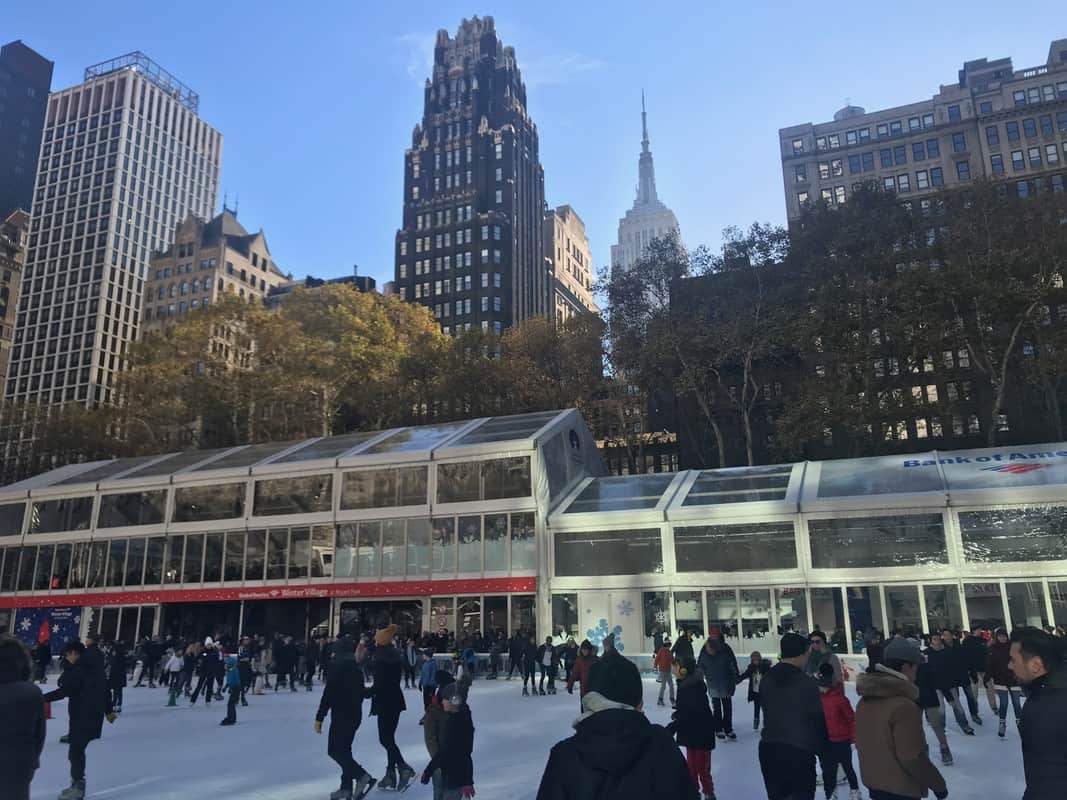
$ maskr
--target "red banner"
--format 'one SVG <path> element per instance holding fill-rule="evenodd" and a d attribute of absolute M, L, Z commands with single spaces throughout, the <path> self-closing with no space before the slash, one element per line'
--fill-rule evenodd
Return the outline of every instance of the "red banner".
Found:
<path fill-rule="evenodd" d="M 532 577 L 383 582 L 326 583 L 305 585 L 158 590 L 149 589 L 114 592 L 72 592 L 43 595 L 26 595 L 0 596 L 0 608 L 22 608 L 77 605 L 84 606 L 139 605 L 163 603 L 229 601 L 261 601 L 345 597 L 383 597 L 470 594 L 531 593 L 536 591 L 536 578 Z"/>

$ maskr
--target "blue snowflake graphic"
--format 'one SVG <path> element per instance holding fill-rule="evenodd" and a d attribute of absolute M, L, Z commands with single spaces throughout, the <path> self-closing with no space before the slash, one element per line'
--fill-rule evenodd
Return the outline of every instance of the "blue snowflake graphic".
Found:
<path fill-rule="evenodd" d="M 620 616 L 628 616 L 632 615 L 634 610 L 632 602 L 628 600 L 622 600 L 617 607 L 617 611 Z"/>
<path fill-rule="evenodd" d="M 615 647 L 620 653 L 624 651 L 624 645 L 622 639 L 623 628 L 619 625 L 609 628 L 608 622 L 605 618 L 601 618 L 598 622 L 598 627 L 594 628 L 588 629 L 586 635 L 590 642 L 595 648 L 599 649 L 602 644 L 604 639 L 610 634 L 614 634 L 615 640 Z"/>

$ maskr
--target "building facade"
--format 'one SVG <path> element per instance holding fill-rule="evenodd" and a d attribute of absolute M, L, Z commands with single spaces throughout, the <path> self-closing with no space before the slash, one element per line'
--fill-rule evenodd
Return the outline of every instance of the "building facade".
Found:
<path fill-rule="evenodd" d="M 302 288 L 312 290 L 325 286 L 342 285 L 348 285 L 363 293 L 377 293 L 376 282 L 373 277 L 358 274 L 358 268 L 354 268 L 352 275 L 329 279 L 325 279 L 308 276 L 301 280 L 288 280 L 270 289 L 266 301 L 267 306 L 271 308 L 278 308 L 295 289 Z"/>
<path fill-rule="evenodd" d="M 31 210 L 35 178 L 54 64 L 17 39 L 0 47 L 0 220 L 5 218 L 16 208 Z"/>
<path fill-rule="evenodd" d="M 680 239 L 680 229 L 674 213 L 657 196 L 653 158 L 650 150 L 644 96 L 642 92 L 642 147 L 639 159 L 639 180 L 634 204 L 619 223 L 617 244 L 611 247 L 611 269 L 627 269 L 640 258 L 648 244 L 654 239 L 673 235 Z"/>
<path fill-rule="evenodd" d="M 475 329 L 498 332 L 528 317 L 550 313 L 552 291 L 543 251 L 544 179 L 538 153 L 538 130 L 527 111 L 526 92 L 513 48 L 504 46 L 496 34 L 492 17 L 464 19 L 454 39 L 444 30 L 438 32 L 432 78 L 426 80 L 423 120 L 414 129 L 411 147 L 405 152 L 403 226 L 396 234 L 396 290 L 403 299 L 430 307 L 445 334 Z"/>
<path fill-rule="evenodd" d="M 82 83 L 50 95 L 34 195 L 26 265 L 5 392 L 7 403 L 41 405 L 76 402 L 88 406 L 111 402 L 112 387 L 128 346 L 138 335 L 151 253 L 169 246 L 179 221 L 192 214 L 208 220 L 216 205 L 223 137 L 198 117 L 199 96 L 141 53 L 133 53 L 87 68 Z"/>
<path fill-rule="evenodd" d="M 0 222 L 0 374 L 6 374 L 13 337 L 13 333 L 23 270 L 29 226 L 29 213 L 20 209 L 12 212 Z"/>
<path fill-rule="evenodd" d="M 273 290 L 289 281 L 272 258 L 262 229 L 251 234 L 241 225 L 233 211 L 225 209 L 208 223 L 195 216 L 189 216 L 176 227 L 171 245 L 153 256 L 145 283 L 143 312 L 140 335 L 165 331 L 181 321 L 187 314 L 210 305 L 227 294 L 254 301 L 264 301 Z"/>
<path fill-rule="evenodd" d="M 873 112 L 850 104 L 836 113 L 832 122 L 797 125 L 779 130 L 787 215 L 789 222 L 797 220 L 805 203 L 819 200 L 832 205 L 844 203 L 857 183 L 873 180 L 904 196 L 922 198 L 943 189 L 983 178 L 1008 181 L 1021 196 L 1046 186 L 1063 192 L 1067 170 L 1067 38 L 1051 42 L 1046 64 L 1017 71 L 1009 58 L 965 62 L 956 82 L 942 86 L 931 99 Z"/>
<path fill-rule="evenodd" d="M 544 250 L 546 261 L 550 262 L 553 287 L 554 318 L 559 325 L 572 317 L 588 313 L 599 314 L 600 310 L 594 303 L 592 258 L 584 223 L 571 206 L 563 205 L 546 212 L 544 220 Z"/>
<path fill-rule="evenodd" d="M 920 634 L 945 626 L 980 627 L 1067 624 L 1067 546 L 1061 533 L 1067 521 L 1067 443 L 646 475 L 608 477 L 578 412 L 571 410 L 238 447 L 70 465 L 0 489 L 0 622 L 34 634 L 43 621 L 79 618 L 80 632 L 127 640 L 155 632 L 191 637 L 280 632 L 303 638 L 311 630 L 358 634 L 397 621 L 405 634 L 440 630 L 589 638 L 597 645 L 614 632 L 619 651 L 650 668 L 654 636 L 686 629 L 699 643 L 716 626 L 737 653 L 774 651 L 781 632 L 823 630 L 852 672 L 864 664 L 865 635 L 872 629 Z"/>

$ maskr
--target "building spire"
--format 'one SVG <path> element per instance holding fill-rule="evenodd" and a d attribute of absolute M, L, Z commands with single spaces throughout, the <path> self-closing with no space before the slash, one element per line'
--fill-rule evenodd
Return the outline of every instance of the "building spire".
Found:
<path fill-rule="evenodd" d="M 639 183 L 636 201 L 635 205 L 658 205 L 659 201 L 656 192 L 653 160 L 649 145 L 647 126 L 647 117 L 644 92 L 642 88 L 642 148 L 639 160 Z"/>

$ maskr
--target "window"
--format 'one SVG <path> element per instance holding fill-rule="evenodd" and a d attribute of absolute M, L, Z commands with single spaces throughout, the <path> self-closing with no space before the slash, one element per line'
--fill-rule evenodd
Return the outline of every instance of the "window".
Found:
<path fill-rule="evenodd" d="M 1027 152 L 1029 163 L 1032 168 L 1039 168 L 1042 163 L 1040 147 L 1030 147 Z"/>
<path fill-rule="evenodd" d="M 342 491 L 340 508 L 344 510 L 425 505 L 427 501 L 427 466 L 386 468 L 347 472 L 343 474 Z"/>
<path fill-rule="evenodd" d="M 918 131 L 921 127 L 921 121 L 919 117 L 911 117 L 908 121 L 908 127 L 909 131 Z"/>
<path fill-rule="evenodd" d="M 466 462 L 439 464 L 437 468 L 437 502 L 441 503 L 499 499 L 530 496 L 531 492 L 529 457 L 519 457 Z"/>
<path fill-rule="evenodd" d="M 929 173 L 925 170 L 916 171 L 916 187 L 920 190 L 928 189 L 930 185 L 929 180 Z"/>
<path fill-rule="evenodd" d="M 961 111 L 959 105 L 950 105 L 947 110 L 948 112 L 948 118 L 950 122 L 957 122 L 961 120 Z"/>
<path fill-rule="evenodd" d="M 495 203 L 498 205 L 502 204 L 502 190 L 495 190 Z"/>
<path fill-rule="evenodd" d="M 1003 175 L 1005 172 L 1003 158 L 1000 154 L 994 154 L 990 156 L 991 170 L 994 175 Z"/>
<path fill-rule="evenodd" d="M 1009 141 L 1018 141 L 1020 137 L 1019 125 L 1017 121 L 1009 121 L 1005 123 L 1005 130 Z"/>
<path fill-rule="evenodd" d="M 1059 153 L 1056 144 L 1050 144 L 1045 146 L 1045 152 L 1046 162 L 1051 165 L 1059 163 Z"/>
<path fill-rule="evenodd" d="M 902 134 L 903 129 L 901 121 L 892 121 L 889 126 L 890 135 L 894 136 L 898 136 Z"/>
<path fill-rule="evenodd" d="M 892 176 L 885 176 L 883 179 L 883 185 L 885 190 L 891 192 L 895 191 L 896 187 L 895 178 Z"/>
<path fill-rule="evenodd" d="M 78 497 L 58 500 L 37 501 L 33 503 L 28 532 L 32 534 L 85 530 L 89 528 L 93 505 L 93 497 Z"/>
<path fill-rule="evenodd" d="M 812 563 L 813 568 L 840 568 L 898 566 L 914 566 L 948 563 L 942 515 L 938 514 L 927 515 L 871 516 L 809 521 Z"/>
<path fill-rule="evenodd" d="M 892 150 L 889 148 L 884 148 L 879 151 L 881 167 L 886 168 L 893 166 Z"/>
<path fill-rule="evenodd" d="M 928 158 L 939 158 L 939 147 L 937 139 L 929 139 L 926 143 L 927 154 Z"/>
<path fill-rule="evenodd" d="M 1023 131 L 1025 136 L 1029 138 L 1036 137 L 1037 135 L 1037 131 L 1035 121 L 1033 118 L 1028 118 L 1023 120 Z"/>
<path fill-rule="evenodd" d="M 929 128 L 934 126 L 934 113 L 924 113 L 922 117 L 923 128 Z"/>
<path fill-rule="evenodd" d="M 964 132 L 957 132 L 952 134 L 953 152 L 962 152 L 966 151 L 966 140 Z"/>
<path fill-rule="evenodd" d="M 803 206 L 809 202 L 809 193 L 806 191 L 802 191 L 797 193 L 797 202 L 799 206 Z"/>
<path fill-rule="evenodd" d="M 98 528 L 120 527 L 134 525 L 163 524 L 166 501 L 166 490 L 122 494 L 102 495 L 97 524 Z"/>
<path fill-rule="evenodd" d="M 825 180 L 829 179 L 830 175 L 830 167 L 829 162 L 819 162 L 817 166 L 820 178 L 821 179 Z"/>
<path fill-rule="evenodd" d="M 860 155 L 851 155 L 849 158 L 849 164 L 850 174 L 856 175 L 862 171 Z"/>
<path fill-rule="evenodd" d="M 792 140 L 792 152 L 795 154 L 804 153 L 804 142 L 802 138 L 797 138 Z M 497 145 L 498 148 L 501 145 Z M 498 158 L 500 157 L 498 154 Z"/>
<path fill-rule="evenodd" d="M 907 164 L 906 149 L 904 145 L 898 145 L 893 148 L 893 153 L 894 163 L 898 165 Z"/>
<path fill-rule="evenodd" d="M 861 154 L 862 166 L 864 172 L 874 170 L 874 153 L 869 151 Z"/>
<path fill-rule="evenodd" d="M 635 575 L 645 573 L 662 573 L 663 563 L 659 528 L 631 530 L 594 531 L 575 533 L 556 532 L 554 536 L 556 576 Z"/>
<path fill-rule="evenodd" d="M 969 562 L 989 563 L 1047 561 L 1067 559 L 1067 508 L 1048 506 L 1004 510 L 959 512 L 959 518 L 965 559 Z"/>
<path fill-rule="evenodd" d="M 816 149 L 819 151 L 823 151 L 827 149 L 826 138 L 819 136 L 821 137 L 816 137 L 815 142 Z"/>
<path fill-rule="evenodd" d="M 956 166 L 957 176 L 960 181 L 966 181 L 970 179 L 970 171 L 969 162 L 966 160 L 956 161 Z"/>
<path fill-rule="evenodd" d="M 840 139 L 839 134 L 832 134 L 828 136 L 828 144 L 831 149 L 836 149 L 840 147 Z"/>
<path fill-rule="evenodd" d="M 1015 107 L 1020 107 L 1025 106 L 1026 102 L 1026 96 L 1025 91 L 1021 90 L 1017 90 L 1013 92 L 1013 102 Z"/>
<path fill-rule="evenodd" d="M 1046 136 L 1050 136 L 1053 135 L 1053 124 L 1051 114 L 1047 115 L 1043 115 L 1039 117 L 1039 122 L 1042 134 Z"/>
<path fill-rule="evenodd" d="M 980 114 L 986 115 L 987 114 L 991 114 L 993 110 L 992 103 L 989 101 L 983 101 L 979 104 Z"/>
<path fill-rule="evenodd" d="M 834 189 L 834 197 L 835 203 L 840 205 L 846 203 L 846 190 L 844 186 L 835 186 Z"/>
<path fill-rule="evenodd" d="M 781 523 L 758 523 L 743 525 L 718 525 L 681 527 L 675 528 L 675 551 L 678 572 L 699 572 L 703 571 L 726 572 L 773 569 L 792 569 L 797 567 L 794 526 L 791 522 Z"/>
<path fill-rule="evenodd" d="M 803 183 L 807 181 L 806 166 L 805 164 L 799 164 L 794 166 L 794 179 L 796 183 Z"/>
<path fill-rule="evenodd" d="M 881 123 L 876 126 L 876 133 L 879 138 L 883 138 L 888 137 L 889 133 L 888 125 L 885 123 Z"/>
<path fill-rule="evenodd" d="M 1020 171 L 1025 169 L 1025 161 L 1023 151 L 1019 150 L 1011 151 L 1011 156 L 1013 171 Z"/>
<path fill-rule="evenodd" d="M 832 177 L 839 177 L 843 176 L 843 163 L 841 159 L 835 159 L 830 162 L 831 171 Z"/>
<path fill-rule="evenodd" d="M 913 156 L 912 154 L 913 161 L 920 161 L 925 160 L 926 156 L 925 147 L 925 142 L 915 142 L 912 145 Z"/>
<path fill-rule="evenodd" d="M 332 476 L 327 474 L 270 480 L 260 480 L 255 483 L 253 506 L 253 516 L 259 516 L 304 513 L 330 512 L 332 508 Z"/>
<path fill-rule="evenodd" d="M 0 537 L 9 536 L 21 536 L 25 509 L 25 502 L 0 505 Z"/>

